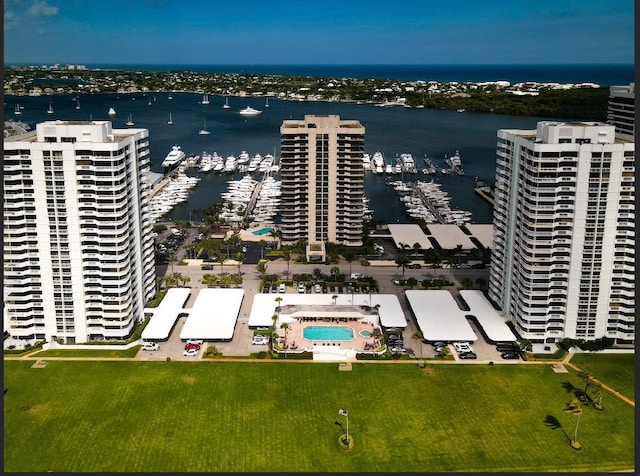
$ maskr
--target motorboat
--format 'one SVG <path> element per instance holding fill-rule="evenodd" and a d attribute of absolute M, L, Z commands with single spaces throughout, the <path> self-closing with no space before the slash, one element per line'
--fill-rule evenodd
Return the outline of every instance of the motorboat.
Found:
<path fill-rule="evenodd" d="M 246 107 L 239 112 L 239 114 L 247 116 L 253 116 L 258 115 L 262 113 L 262 111 L 253 108 L 249 106 Z"/>
<path fill-rule="evenodd" d="M 108 111 L 108 115 L 111 116 L 115 116 L 116 114 L 116 112 L 114 108 L 112 107 L 110 107 Z M 50 110 L 52 114 L 53 110 L 52 109 L 50 105 Z"/>
<path fill-rule="evenodd" d="M 224 171 L 228 173 L 231 173 L 235 171 L 237 167 L 237 158 L 232 155 L 228 155 L 226 159 L 224 165 Z"/>
<path fill-rule="evenodd" d="M 182 151 L 180 146 L 174 145 L 163 161 L 161 166 L 167 169 L 173 169 L 179 165 L 185 160 L 186 156 L 184 152 Z"/>

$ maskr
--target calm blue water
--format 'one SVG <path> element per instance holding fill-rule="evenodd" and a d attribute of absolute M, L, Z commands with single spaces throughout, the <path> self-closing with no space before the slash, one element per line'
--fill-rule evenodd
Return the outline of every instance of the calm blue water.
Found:
<path fill-rule="evenodd" d="M 94 64 L 89 68 L 120 69 L 139 71 L 181 71 L 210 72 L 294 76 L 335 77 L 438 81 L 444 82 L 457 81 L 481 82 L 503 80 L 513 83 L 531 81 L 541 82 L 576 83 L 591 82 L 606 87 L 613 85 L 624 85 L 634 81 L 634 64 L 582 64 L 560 65 L 531 65 L 527 64 L 511 65 L 344 65 L 263 65 L 259 64 L 239 65 L 172 64 L 166 65 L 153 64 L 143 65 L 116 65 Z"/>
<path fill-rule="evenodd" d="M 303 338 L 312 341 L 349 341 L 354 339 L 354 333 L 352 328 L 343 326 L 308 326 L 303 329 Z"/>
<path fill-rule="evenodd" d="M 229 97 L 230 109 L 223 109 L 224 97 L 210 96 L 210 105 L 200 105 L 202 95 L 175 92 L 171 101 L 166 93 L 146 94 L 121 95 L 79 95 L 81 110 L 75 110 L 75 96 L 68 95 L 31 97 L 4 96 L 4 118 L 24 121 L 34 128 L 36 123 L 48 120 L 112 120 L 115 128 L 124 128 L 130 113 L 136 127 L 148 128 L 152 171 L 162 173 L 161 162 L 174 144 L 179 144 L 186 153 L 217 152 L 221 155 L 238 155 L 244 150 L 253 155 L 270 153 L 279 159 L 280 127 L 285 119 L 303 119 L 306 114 L 337 114 L 343 119 L 356 119 L 365 127 L 365 151 L 372 155 L 379 149 L 387 160 L 394 160 L 397 154 L 411 152 L 420 168 L 424 166 L 423 158 L 426 153 L 437 167 L 444 166 L 443 158 L 459 150 L 466 176 L 438 176 L 434 178 L 452 199 L 451 206 L 472 212 L 472 223 L 492 223 L 492 207 L 473 191 L 475 179 L 492 185 L 495 179 L 497 130 L 502 128 L 535 129 L 537 122 L 551 117 L 529 117 L 423 109 L 381 108 L 375 106 L 339 103 L 282 101 L 271 98 L 267 109 L 264 99 Z M 188 200 L 175 207 L 164 219 L 176 221 L 194 219 L 200 211 L 219 201 L 231 176 L 213 173 L 199 174 L 202 178 Z M 385 176 L 366 173 L 365 192 L 374 211 L 374 218 L 391 223 L 412 223 L 394 190 L 385 183 Z M 263 111 L 260 116 L 246 117 L 237 112 L 248 105 Z M 552 81 L 562 82 L 564 69 L 578 71 L 578 67 L 561 67 Z M 612 84 L 627 84 L 633 79 L 620 74 Z M 341 66 L 345 74 L 357 70 L 364 71 L 368 67 L 360 66 L 351 67 Z M 406 175 L 405 180 L 429 180 L 429 175 Z M 381 66 L 379 71 L 396 70 L 419 68 Z M 24 107 L 22 116 L 13 115 L 16 102 Z M 575 78 L 576 82 L 597 81 L 585 73 L 585 77 Z M 292 69 L 289 74 L 301 74 L 305 67 L 287 67 Z M 198 134 L 205 122 L 210 135 L 202 136 Z M 112 119 L 106 113 L 113 106 L 118 114 Z M 50 101 L 55 114 L 46 114 Z M 170 113 L 175 125 L 167 126 Z M 491 79 L 514 79 L 506 76 L 496 76 Z M 260 66 L 259 68 L 280 68 L 276 66 Z M 237 172 L 232 178 L 238 179 L 242 176 Z M 602 75 L 607 68 L 599 68 Z M 188 173 L 197 176 L 197 170 Z M 308 68 L 319 69 L 324 67 L 314 66 Z"/>

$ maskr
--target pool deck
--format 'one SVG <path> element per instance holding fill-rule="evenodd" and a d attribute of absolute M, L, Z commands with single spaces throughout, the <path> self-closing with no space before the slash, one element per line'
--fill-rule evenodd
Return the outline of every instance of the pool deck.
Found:
<path fill-rule="evenodd" d="M 276 324 L 280 337 L 278 343 L 289 352 L 312 352 L 319 347 L 339 351 L 353 350 L 359 352 L 369 352 L 373 353 L 378 350 L 381 341 L 373 337 L 364 337 L 359 333 L 364 330 L 373 332 L 376 327 L 379 331 L 377 311 L 367 306 L 339 306 L 289 305 L 281 308 L 279 314 L 279 318 Z M 309 326 L 347 326 L 353 329 L 355 338 L 348 341 L 313 341 L 303 338 L 303 329 Z M 283 322 L 287 322 L 286 339 L 284 330 L 280 327 Z M 326 309 L 332 307 L 331 312 Z"/>

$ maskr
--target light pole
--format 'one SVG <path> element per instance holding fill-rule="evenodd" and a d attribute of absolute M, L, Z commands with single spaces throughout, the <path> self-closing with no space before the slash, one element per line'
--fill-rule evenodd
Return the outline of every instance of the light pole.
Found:
<path fill-rule="evenodd" d="M 348 426 L 348 411 L 344 410 L 345 409 L 340 409 L 338 413 L 346 417 L 346 433 L 345 438 L 343 441 L 347 446 L 349 445 Z"/>

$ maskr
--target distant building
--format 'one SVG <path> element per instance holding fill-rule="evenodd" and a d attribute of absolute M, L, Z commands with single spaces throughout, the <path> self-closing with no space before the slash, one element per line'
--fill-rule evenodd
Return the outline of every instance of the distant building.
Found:
<path fill-rule="evenodd" d="M 494 230 L 489 295 L 523 338 L 539 344 L 552 343 L 564 337 L 589 340 L 605 337 L 614 339 L 616 343 L 635 343 L 635 188 L 635 154 L 633 142 L 617 137 L 614 126 L 597 122 L 543 122 L 538 123 L 536 130 L 498 130 L 497 169 L 495 189 Z"/>
<path fill-rule="evenodd" d="M 634 141 L 635 111 L 635 84 L 631 83 L 627 86 L 611 86 L 608 104 L 607 117 L 607 122 L 614 125 L 616 130 L 616 135 L 621 138 L 630 141 Z"/>
<path fill-rule="evenodd" d="M 144 129 L 114 130 L 110 121 L 47 121 L 36 125 L 36 131 L 4 139 L 4 263 L 4 325 L 13 339 L 29 342 L 58 338 L 67 343 L 127 339 L 144 316 L 144 306 L 154 295 L 156 287 L 152 227 L 148 212 L 149 187 L 147 176 L 149 172 L 148 131 Z"/>
<path fill-rule="evenodd" d="M 301 239 L 308 241 L 307 258 L 311 260 L 325 260 L 325 244 L 328 242 L 350 246 L 361 246 L 363 237 L 364 183 L 363 157 L 365 128 L 356 120 L 342 120 L 336 115 L 308 115 L 302 120 L 285 120 L 281 127 L 281 157 L 280 161 L 281 183 L 281 227 L 283 243 L 293 243 Z"/>

